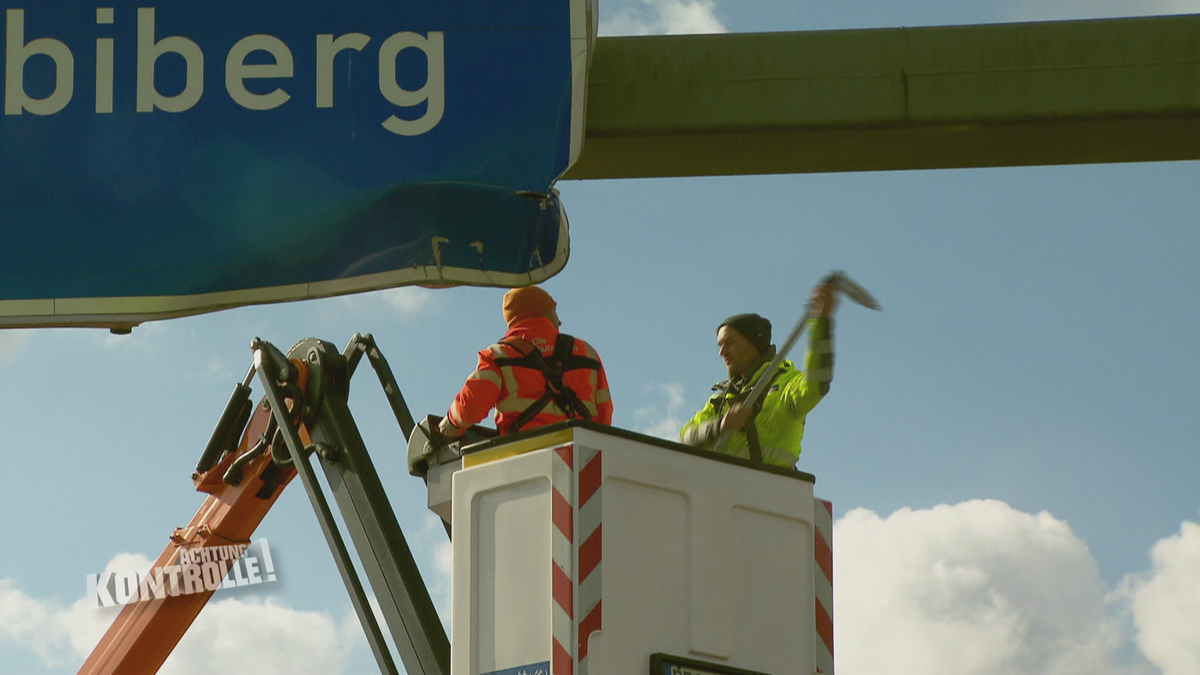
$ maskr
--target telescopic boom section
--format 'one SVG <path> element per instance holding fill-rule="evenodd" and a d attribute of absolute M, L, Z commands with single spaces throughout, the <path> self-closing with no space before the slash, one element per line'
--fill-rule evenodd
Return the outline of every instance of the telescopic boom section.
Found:
<path fill-rule="evenodd" d="M 254 409 L 236 451 L 230 452 L 205 471 L 197 471 L 193 478 L 197 490 L 209 495 L 186 527 L 176 529 L 153 568 L 161 569 L 180 564 L 181 553 L 191 549 L 249 543 L 252 535 L 285 487 L 297 473 L 294 467 L 277 465 L 272 459 L 271 447 L 276 427 L 269 408 L 265 402 Z M 125 605 L 104 636 L 79 671 L 79 675 L 150 675 L 157 672 L 212 595 L 211 589 L 185 594 L 159 591 L 158 598 L 142 583 L 140 598 Z M 307 431 L 301 428 L 302 435 L 307 442 Z"/>

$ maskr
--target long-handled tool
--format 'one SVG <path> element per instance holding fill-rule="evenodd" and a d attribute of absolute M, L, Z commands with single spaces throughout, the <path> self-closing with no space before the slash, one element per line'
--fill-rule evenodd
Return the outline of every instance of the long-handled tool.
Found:
<path fill-rule="evenodd" d="M 806 306 L 805 312 L 795 326 L 787 339 L 778 350 L 775 357 L 751 390 L 745 401 L 741 404 L 743 408 L 752 409 L 763 395 L 772 379 L 772 375 L 780 366 L 805 329 L 812 314 L 811 300 Z M 834 271 L 825 277 L 821 283 L 832 286 L 836 292 L 840 292 L 853 301 L 870 309 L 879 310 L 881 306 L 868 291 L 851 279 L 843 271 Z M 735 429 L 723 429 L 713 446 L 713 452 L 719 452 L 727 445 Z"/>

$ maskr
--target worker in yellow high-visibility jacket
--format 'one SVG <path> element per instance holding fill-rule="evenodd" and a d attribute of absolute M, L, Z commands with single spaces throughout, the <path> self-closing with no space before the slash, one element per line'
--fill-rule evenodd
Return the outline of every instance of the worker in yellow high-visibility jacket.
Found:
<path fill-rule="evenodd" d="M 738 314 L 727 319 L 718 326 L 717 341 L 720 355 L 728 370 L 729 379 L 714 386 L 715 393 L 706 404 L 680 431 L 682 443 L 710 450 L 724 428 L 734 430 L 722 453 L 776 466 L 794 467 L 799 458 L 806 417 L 829 390 L 833 373 L 833 332 L 832 317 L 837 307 L 837 296 L 832 285 L 821 284 L 813 289 L 810 309 L 809 344 L 802 371 L 785 359 L 775 373 L 766 374 L 766 369 L 777 354 L 771 342 L 771 323 L 757 314 Z M 741 404 L 761 377 L 773 378 L 767 392 L 753 408 Z"/>

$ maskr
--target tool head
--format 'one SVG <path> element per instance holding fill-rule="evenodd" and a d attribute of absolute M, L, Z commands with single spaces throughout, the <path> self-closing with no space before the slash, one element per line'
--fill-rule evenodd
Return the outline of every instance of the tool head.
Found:
<path fill-rule="evenodd" d="M 868 291 L 850 278 L 843 271 L 836 271 L 829 274 L 822 282 L 833 286 L 845 296 L 858 304 L 873 310 L 881 310 L 880 305 Z"/>

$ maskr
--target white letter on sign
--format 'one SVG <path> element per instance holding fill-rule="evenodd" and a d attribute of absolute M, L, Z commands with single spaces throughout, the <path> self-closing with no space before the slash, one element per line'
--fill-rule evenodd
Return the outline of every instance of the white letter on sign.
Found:
<path fill-rule="evenodd" d="M 268 35 L 253 35 L 238 41 L 231 49 L 228 55 L 226 65 L 226 87 L 232 99 L 242 107 L 252 110 L 268 110 L 280 106 L 292 97 L 279 87 L 266 94 L 254 94 L 245 88 L 243 80 L 249 78 L 289 78 L 293 76 L 293 56 L 287 45 L 281 39 Z M 252 51 L 267 51 L 273 56 L 275 64 L 245 65 L 245 59 Z"/>
<path fill-rule="evenodd" d="M 351 33 L 334 38 L 332 34 L 318 34 L 316 38 L 317 57 L 316 62 L 316 108 L 331 108 L 334 104 L 334 63 L 336 55 L 341 51 L 348 49 L 360 51 L 369 43 L 371 37 L 360 33 Z"/>
<path fill-rule="evenodd" d="M 99 114 L 108 114 L 113 112 L 114 80 L 114 40 L 110 38 L 97 38 L 96 43 L 96 86 L 95 111 Z M 96 8 L 96 24 L 101 25 L 111 25 L 114 21 L 114 15 L 113 8 Z"/>
<path fill-rule="evenodd" d="M 433 129 L 440 121 L 444 112 L 445 100 L 444 61 L 444 45 L 443 32 L 431 31 L 426 38 L 411 32 L 397 33 L 386 40 L 380 48 L 379 61 L 379 80 L 381 93 L 393 105 L 409 108 L 428 102 L 428 106 L 424 116 L 415 120 L 404 120 L 393 115 L 382 123 L 382 127 L 395 134 L 405 136 L 421 135 Z M 404 90 L 396 80 L 396 60 L 401 51 L 408 48 L 420 49 L 427 57 L 427 81 L 420 89 L 413 91 Z"/>
<path fill-rule="evenodd" d="M 26 45 L 24 41 L 24 9 L 7 9 L 5 63 L 5 115 L 20 115 L 25 109 L 36 115 L 51 115 L 63 109 L 73 97 L 74 73 L 74 57 L 69 48 L 61 41 L 45 38 L 34 40 Z M 43 55 L 53 59 L 56 69 L 56 82 L 54 91 L 46 98 L 38 99 L 29 97 L 24 88 L 24 69 L 26 60 L 33 55 Z"/>
<path fill-rule="evenodd" d="M 138 8 L 137 66 L 136 107 L 137 112 L 152 112 L 155 108 L 174 113 L 186 111 L 198 102 L 203 92 L 203 78 L 204 56 L 199 46 L 191 40 L 177 35 L 155 42 L 155 8 Z M 181 55 L 186 61 L 186 79 L 183 91 L 174 96 L 163 96 L 157 90 L 155 84 L 155 68 L 158 57 L 170 52 Z"/>

